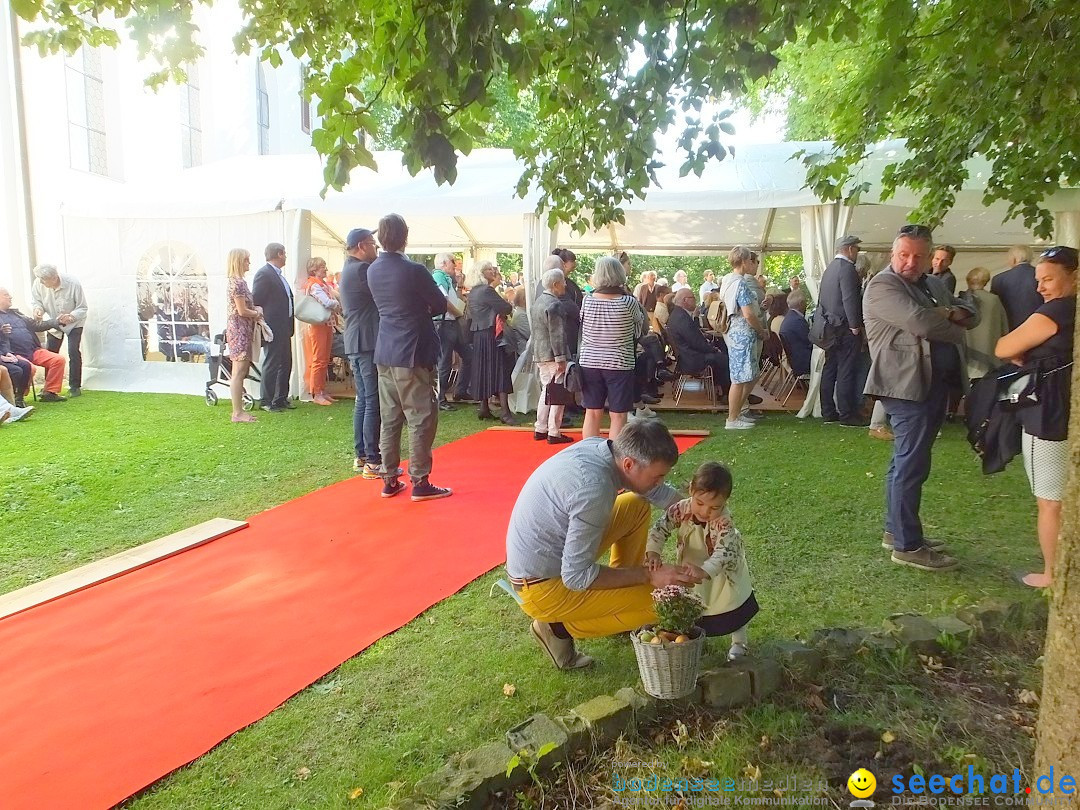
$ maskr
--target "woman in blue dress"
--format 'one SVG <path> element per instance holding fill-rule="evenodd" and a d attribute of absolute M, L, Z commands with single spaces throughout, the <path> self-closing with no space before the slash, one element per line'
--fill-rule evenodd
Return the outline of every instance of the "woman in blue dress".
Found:
<path fill-rule="evenodd" d="M 765 334 L 760 318 L 759 298 L 749 285 L 755 283 L 752 277 L 745 275 L 755 258 L 752 252 L 746 247 L 738 246 L 731 250 L 729 257 L 734 272 L 723 280 L 722 296 L 729 315 L 729 327 L 725 337 L 728 347 L 731 386 L 728 398 L 728 414 L 725 428 L 731 430 L 752 428 L 755 424 L 741 415 L 743 405 L 751 392 L 758 373 L 757 360 L 759 356 L 757 349 Z"/>

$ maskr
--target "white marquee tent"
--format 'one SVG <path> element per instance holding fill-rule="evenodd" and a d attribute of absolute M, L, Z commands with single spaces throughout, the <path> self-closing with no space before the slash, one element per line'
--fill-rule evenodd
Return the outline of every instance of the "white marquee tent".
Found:
<path fill-rule="evenodd" d="M 805 167 L 791 156 L 799 149 L 823 150 L 824 143 L 784 143 L 740 148 L 735 157 L 709 167 L 701 177 L 678 178 L 677 167 L 665 168 L 645 199 L 626 205 L 626 222 L 578 236 L 548 228 L 545 218 L 535 216 L 538 195 L 513 196 L 522 165 L 507 150 L 478 150 L 460 159 L 458 182 L 439 188 L 428 170 L 412 178 L 401 165 L 399 153 L 379 153 L 379 172 L 356 169 L 346 190 L 321 196 L 322 170 L 317 155 L 246 157 L 186 170 L 168 181 L 120 186 L 112 196 L 68 200 L 64 206 L 64 266 L 83 283 L 92 313 L 84 334 L 87 388 L 201 394 L 207 368 L 202 364 L 154 362 L 154 315 L 145 309 L 156 285 L 202 286 L 204 306 L 195 320 L 206 320 L 210 335 L 223 330 L 225 318 L 224 256 L 234 246 L 250 249 L 256 267 L 264 244 L 275 240 L 286 245 L 291 266 L 301 269 L 310 255 L 322 255 L 332 268 L 341 264 L 344 237 L 353 226 L 374 228 L 380 216 L 394 210 L 410 223 L 410 252 L 461 251 L 473 259 L 493 258 L 495 252 L 524 253 L 527 278 L 555 245 L 581 252 L 618 250 L 657 254 L 719 254 L 740 243 L 764 252 L 802 252 L 811 290 L 832 253 L 832 242 L 841 234 L 857 233 L 870 251 L 885 251 L 916 200 L 903 193 L 883 205 L 877 196 L 882 168 L 905 157 L 901 143 L 881 144 L 863 164 L 857 179 L 872 186 L 856 207 L 822 203 L 805 186 Z M 959 247 L 958 269 L 982 263 L 999 270 L 1004 249 L 1012 244 L 1037 242 L 1020 221 L 1005 219 L 1005 205 L 982 206 L 982 194 L 988 167 L 973 160 L 970 178 L 935 237 Z M 1075 244 L 1080 230 L 1080 214 L 1063 213 L 1058 216 L 1058 240 Z M 1080 211 L 1080 191 L 1069 190 L 1054 197 L 1052 208 L 1062 212 Z"/>

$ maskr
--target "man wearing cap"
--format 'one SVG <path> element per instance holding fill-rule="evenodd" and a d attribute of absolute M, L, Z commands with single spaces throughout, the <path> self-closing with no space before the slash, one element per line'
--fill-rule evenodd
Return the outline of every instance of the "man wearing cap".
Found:
<path fill-rule="evenodd" d="M 857 367 L 862 340 L 863 320 L 861 290 L 861 283 L 855 264 L 861 239 L 854 236 L 845 236 L 836 242 L 836 255 L 826 268 L 820 283 L 818 315 L 825 318 L 829 334 L 834 338 L 826 353 L 826 358 L 822 373 L 820 397 L 823 422 L 838 422 L 844 426 L 865 427 L 866 423 L 860 414 L 862 398 L 857 386 Z"/>
<path fill-rule="evenodd" d="M 381 424 L 377 373 L 374 361 L 374 353 L 379 327 L 379 313 L 371 294 L 367 279 L 368 266 L 377 256 L 375 238 L 371 230 L 358 228 L 350 231 L 346 240 L 347 257 L 339 279 L 339 292 L 345 319 L 344 350 L 351 366 L 356 394 L 353 420 L 355 456 L 354 471 L 361 472 L 365 479 L 380 479 L 381 455 L 379 445 Z"/>

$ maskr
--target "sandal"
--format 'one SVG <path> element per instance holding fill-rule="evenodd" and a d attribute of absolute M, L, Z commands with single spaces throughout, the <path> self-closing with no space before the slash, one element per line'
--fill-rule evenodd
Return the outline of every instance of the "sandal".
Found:
<path fill-rule="evenodd" d="M 257 421 L 256 417 L 247 413 L 245 413 L 238 416 L 234 414 L 231 418 L 232 423 L 252 423 Z"/>

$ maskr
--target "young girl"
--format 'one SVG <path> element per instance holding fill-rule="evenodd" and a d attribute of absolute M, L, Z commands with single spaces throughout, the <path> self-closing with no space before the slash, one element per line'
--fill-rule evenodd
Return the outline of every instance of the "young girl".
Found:
<path fill-rule="evenodd" d="M 732 635 L 732 642 L 728 656 L 729 661 L 748 654 L 747 623 L 760 610 L 753 591 L 740 532 L 734 527 L 727 505 L 733 486 L 732 472 L 718 462 L 705 462 L 696 470 L 689 487 L 690 497 L 671 505 L 649 531 L 645 561 L 650 570 L 660 565 L 663 546 L 671 532 L 677 533 L 678 562 L 707 578 L 693 589 L 705 604 L 705 612 L 698 623 L 708 636 Z"/>

